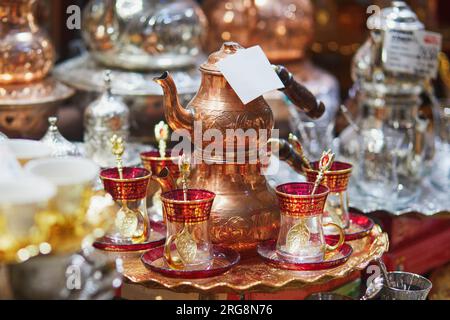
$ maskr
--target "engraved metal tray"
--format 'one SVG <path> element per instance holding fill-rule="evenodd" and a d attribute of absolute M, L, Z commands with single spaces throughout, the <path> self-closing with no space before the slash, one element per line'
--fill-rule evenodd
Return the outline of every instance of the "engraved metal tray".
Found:
<path fill-rule="evenodd" d="M 317 285 L 348 276 L 354 272 L 365 268 L 371 261 L 382 256 L 388 249 L 389 244 L 387 234 L 382 232 L 379 226 L 375 225 L 370 234 L 365 238 L 348 243 L 353 247 L 353 253 L 345 264 L 332 269 L 317 271 L 292 271 L 277 269 L 267 265 L 260 257 L 249 257 L 243 260 L 236 266 L 224 274 L 216 277 L 201 279 L 185 279 L 169 278 L 149 270 L 144 265 L 140 259 L 140 254 L 134 253 L 120 254 L 123 261 L 124 275 L 130 282 L 142 285 L 148 288 L 164 288 L 179 292 L 224 293 L 271 292 L 289 288 L 301 289 L 308 286 Z"/>

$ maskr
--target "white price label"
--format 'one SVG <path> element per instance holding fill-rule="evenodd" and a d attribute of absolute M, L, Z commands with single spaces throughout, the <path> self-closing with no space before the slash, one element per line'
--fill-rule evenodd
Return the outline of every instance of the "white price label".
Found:
<path fill-rule="evenodd" d="M 285 87 L 274 70 L 260 46 L 255 46 L 250 48 L 237 51 L 236 53 L 218 62 L 217 66 L 228 82 L 244 104 L 248 103 L 268 92 Z"/>
<path fill-rule="evenodd" d="M 438 55 L 441 49 L 442 43 L 442 36 L 437 33 L 422 30 L 418 31 L 389 30 L 386 34 L 383 49 L 383 61 L 385 69 L 394 72 L 398 72 L 412 74 L 431 79 L 436 78 L 438 69 Z"/>

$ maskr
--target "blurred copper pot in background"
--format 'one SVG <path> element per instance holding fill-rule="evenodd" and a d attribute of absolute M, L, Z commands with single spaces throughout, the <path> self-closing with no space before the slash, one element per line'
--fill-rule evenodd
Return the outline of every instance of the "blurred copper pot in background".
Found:
<path fill-rule="evenodd" d="M 205 51 L 210 52 L 217 48 L 223 41 L 235 41 L 246 47 L 260 44 L 271 62 L 285 62 L 303 58 L 313 36 L 313 30 L 314 20 L 312 3 L 308 0 L 229 0 L 225 1 L 205 0 L 203 7 L 209 23 L 209 29 Z"/>
<path fill-rule="evenodd" d="M 26 83 L 42 79 L 46 76 L 53 66 L 55 55 L 54 48 L 45 32 L 36 24 L 33 9 L 37 0 L 0 0 L 0 84 L 22 83 Z"/>

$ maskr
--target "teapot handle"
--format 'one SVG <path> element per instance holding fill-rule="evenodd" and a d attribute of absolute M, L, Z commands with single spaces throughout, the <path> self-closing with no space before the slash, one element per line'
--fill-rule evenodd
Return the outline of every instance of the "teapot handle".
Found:
<path fill-rule="evenodd" d="M 293 149 L 292 145 L 288 141 L 284 139 L 271 138 L 267 141 L 269 145 L 272 152 L 274 147 L 278 149 L 278 156 L 280 160 L 285 162 L 296 172 L 302 175 L 305 175 L 304 168 L 305 164 L 303 160 Z"/>
<path fill-rule="evenodd" d="M 322 102 L 318 102 L 315 96 L 304 86 L 295 80 L 293 76 L 284 66 L 278 65 L 274 66 L 275 71 L 286 88 L 280 89 L 291 101 L 300 110 L 305 112 L 311 118 L 316 119 L 322 116 L 325 111 L 325 107 Z"/>

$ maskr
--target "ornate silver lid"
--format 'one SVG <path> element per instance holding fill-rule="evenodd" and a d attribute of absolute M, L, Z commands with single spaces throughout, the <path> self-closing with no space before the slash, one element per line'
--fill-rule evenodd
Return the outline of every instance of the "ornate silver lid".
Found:
<path fill-rule="evenodd" d="M 128 107 L 120 96 L 116 96 L 112 94 L 111 85 L 111 72 L 107 70 L 104 74 L 104 93 L 97 99 L 88 105 L 85 110 L 84 119 L 84 136 L 86 156 L 93 160 L 102 167 L 108 167 L 115 166 L 115 157 L 111 152 L 111 144 L 110 139 L 115 135 L 122 137 L 126 143 L 129 140 L 130 114 Z"/>
<path fill-rule="evenodd" d="M 56 125 L 57 121 L 57 117 L 49 117 L 48 120 L 50 125 L 47 132 L 41 140 L 44 143 L 49 146 L 52 150 L 52 157 L 76 156 L 80 156 L 80 153 L 77 147 L 62 136 L 58 129 Z"/>
<path fill-rule="evenodd" d="M 385 67 L 385 62 L 384 43 L 386 39 L 386 33 L 391 30 L 406 31 L 415 31 L 424 30 L 424 26 L 419 20 L 417 16 L 404 1 L 392 1 L 391 5 L 381 10 L 379 14 L 375 14 L 369 17 L 367 25 L 371 31 L 370 36 L 357 52 L 354 57 L 351 70 L 352 78 L 358 88 L 364 90 L 367 94 L 377 97 L 393 94 L 394 95 L 416 95 L 423 91 L 423 87 L 425 79 L 417 75 L 389 71 Z"/>
<path fill-rule="evenodd" d="M 405 31 L 424 30 L 424 25 L 420 21 L 415 13 L 411 9 L 404 1 L 392 1 L 391 6 L 382 9 L 379 15 L 372 15 L 368 20 L 368 25 L 375 29 L 388 30 L 401 30 Z"/>
<path fill-rule="evenodd" d="M 112 90 L 112 74 L 110 70 L 103 71 L 103 94 L 88 105 L 85 111 L 85 124 L 94 127 L 84 129 L 94 129 L 98 130 L 102 128 L 106 128 L 113 131 L 124 127 L 129 128 L 128 117 L 129 112 L 128 107 L 120 96 L 113 95 Z M 115 116 L 124 117 L 123 121 L 120 121 L 120 125 L 109 119 Z"/>

